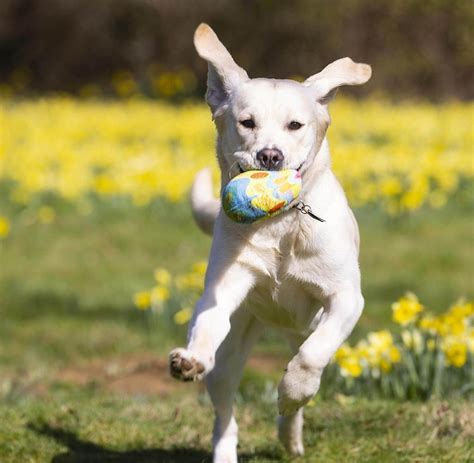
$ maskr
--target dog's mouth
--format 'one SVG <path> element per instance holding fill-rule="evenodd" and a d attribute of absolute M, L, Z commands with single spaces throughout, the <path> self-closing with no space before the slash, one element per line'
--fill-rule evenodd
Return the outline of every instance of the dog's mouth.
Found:
<path fill-rule="evenodd" d="M 248 170 L 267 170 L 269 169 L 247 169 L 247 170 L 243 169 L 239 162 L 238 165 L 240 175 Z M 301 173 L 301 170 L 304 164 L 304 162 L 302 162 L 299 166 L 299 167 L 295 169 L 297 172 Z"/>

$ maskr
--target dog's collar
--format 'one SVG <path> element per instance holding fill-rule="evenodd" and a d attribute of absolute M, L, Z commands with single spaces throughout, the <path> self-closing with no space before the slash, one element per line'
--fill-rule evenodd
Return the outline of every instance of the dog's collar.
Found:
<path fill-rule="evenodd" d="M 300 200 L 292 207 L 296 208 L 301 214 L 308 215 L 312 218 L 321 222 L 325 222 L 325 220 L 319 217 L 313 213 L 310 206 L 304 203 L 304 202 Z"/>

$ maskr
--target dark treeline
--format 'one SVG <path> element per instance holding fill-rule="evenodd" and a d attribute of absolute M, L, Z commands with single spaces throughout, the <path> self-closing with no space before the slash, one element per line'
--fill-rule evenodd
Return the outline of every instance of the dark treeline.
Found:
<path fill-rule="evenodd" d="M 0 0 L 0 80 L 8 82 L 18 69 L 28 81 L 28 88 L 37 91 L 65 90 L 74 91 L 90 82 L 105 84 L 117 70 L 130 70 L 138 81 L 145 78 L 151 64 L 157 64 L 160 69 L 174 71 L 189 67 L 198 77 L 198 91 L 203 92 L 206 67 L 196 55 L 192 45 L 192 34 L 198 23 L 204 21 L 210 24 L 232 52 L 237 62 L 247 69 L 251 76 L 289 77 L 295 75 L 308 76 L 335 59 L 344 56 L 372 64 L 374 76 L 370 86 L 355 90 L 357 94 L 380 92 L 397 97 L 417 96 L 438 100 L 454 97 L 468 99 L 473 97 L 472 73 L 473 69 L 472 31 L 474 24 L 474 8 L 471 0 L 186 0 Z"/>

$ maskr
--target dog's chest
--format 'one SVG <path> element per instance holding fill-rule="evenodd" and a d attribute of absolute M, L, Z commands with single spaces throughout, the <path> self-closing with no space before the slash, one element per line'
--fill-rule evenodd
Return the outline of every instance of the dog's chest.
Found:
<path fill-rule="evenodd" d="M 274 280 L 269 278 L 262 278 L 249 294 L 246 300 L 246 305 L 254 314 L 258 319 L 266 324 L 274 326 L 292 332 L 304 333 L 311 330 L 313 320 L 321 306 L 321 302 L 312 292 L 310 288 L 305 287 L 299 282 L 288 277 L 283 281 Z"/>
<path fill-rule="evenodd" d="M 310 329 L 316 314 L 321 307 L 326 285 L 325 277 L 328 273 L 324 263 L 324 257 L 314 245 L 314 236 L 308 236 L 308 231 L 295 226 L 288 231 L 288 223 L 282 223 L 280 227 L 276 226 L 269 228 L 254 236 L 249 240 L 244 253 L 240 257 L 241 262 L 250 267 L 256 278 L 256 283 L 246 300 L 246 305 L 262 322 L 288 330 L 303 333 Z M 311 238 L 313 245 L 309 250 L 307 240 Z M 281 232 L 280 228 L 286 232 Z"/>

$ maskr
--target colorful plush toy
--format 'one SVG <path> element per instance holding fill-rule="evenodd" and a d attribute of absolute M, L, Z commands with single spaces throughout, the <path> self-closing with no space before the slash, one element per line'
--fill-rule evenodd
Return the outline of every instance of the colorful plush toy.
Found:
<path fill-rule="evenodd" d="M 301 190 L 301 176 L 299 172 L 292 169 L 277 171 L 247 171 L 233 178 L 225 187 L 222 194 L 222 202 L 224 210 L 228 217 L 237 222 L 249 224 L 264 218 L 274 216 L 286 210 L 293 205 Z"/>

